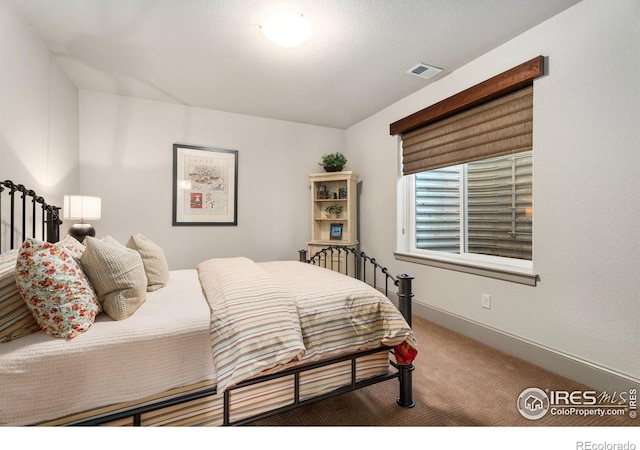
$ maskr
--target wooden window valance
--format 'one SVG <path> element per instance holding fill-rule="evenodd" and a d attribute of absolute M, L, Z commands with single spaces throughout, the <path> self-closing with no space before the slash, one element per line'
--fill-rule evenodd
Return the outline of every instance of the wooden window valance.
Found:
<path fill-rule="evenodd" d="M 540 56 L 396 122 L 390 125 L 390 134 L 401 134 L 403 146 L 403 171 L 405 175 L 482 159 L 525 151 L 532 149 L 533 80 L 544 73 L 544 58 Z"/>

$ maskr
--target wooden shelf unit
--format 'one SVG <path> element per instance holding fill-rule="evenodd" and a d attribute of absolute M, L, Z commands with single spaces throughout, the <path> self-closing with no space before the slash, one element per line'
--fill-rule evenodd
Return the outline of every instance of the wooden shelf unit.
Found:
<path fill-rule="evenodd" d="M 308 243 L 309 256 L 313 255 L 322 248 L 333 245 L 342 245 L 352 247 L 357 250 L 358 246 L 357 225 L 357 184 L 359 175 L 352 171 L 342 171 L 338 172 L 330 172 L 309 174 L 311 198 L 311 239 Z M 325 209 L 332 204 L 342 205 L 343 209 L 339 216 L 328 216 Z M 331 238 L 333 228 L 335 232 L 334 237 L 338 235 L 338 226 L 342 226 L 340 239 Z"/>

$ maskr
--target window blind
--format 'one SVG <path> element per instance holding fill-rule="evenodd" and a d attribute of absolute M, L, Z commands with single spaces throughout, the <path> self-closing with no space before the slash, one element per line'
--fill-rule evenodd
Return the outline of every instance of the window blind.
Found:
<path fill-rule="evenodd" d="M 468 164 L 467 177 L 467 252 L 528 260 L 532 260 L 532 161 L 533 155 L 531 151 L 505 157 L 500 157 Z"/>
<path fill-rule="evenodd" d="M 415 244 L 418 249 L 441 251 L 456 254 L 460 254 L 460 241 L 461 223 L 460 219 L 461 207 L 461 197 L 460 193 L 461 181 L 461 166 L 455 166 L 415 174 Z"/>
<path fill-rule="evenodd" d="M 467 164 L 465 172 L 462 165 L 415 173 L 415 248 L 458 254 L 464 252 L 528 260 L 532 260 L 532 161 L 533 155 L 531 151 L 514 155 L 499 157 Z M 461 190 L 466 191 L 466 232 L 461 234 Z M 466 235 L 466 243 L 461 242 L 462 235 Z"/>
<path fill-rule="evenodd" d="M 533 108 L 533 85 L 521 89 L 449 117 L 402 135 L 403 161 L 403 173 L 406 175 L 469 162 L 532 150 Z"/>

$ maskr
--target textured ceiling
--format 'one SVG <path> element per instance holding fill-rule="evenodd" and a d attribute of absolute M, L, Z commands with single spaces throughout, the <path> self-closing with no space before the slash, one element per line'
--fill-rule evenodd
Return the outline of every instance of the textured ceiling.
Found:
<path fill-rule="evenodd" d="M 78 88 L 250 115 L 339 128 L 347 128 L 432 82 L 578 2 L 574 0 L 308 0 L 276 1 L 256 0 L 0 0 L 12 4 L 22 13 Z M 313 25 L 312 38 L 298 48 L 286 49 L 275 46 L 262 35 L 259 25 L 266 13 L 282 9 L 293 9 L 305 15 Z M 407 75 L 406 71 L 420 62 L 442 68 L 442 72 L 429 80 Z"/>

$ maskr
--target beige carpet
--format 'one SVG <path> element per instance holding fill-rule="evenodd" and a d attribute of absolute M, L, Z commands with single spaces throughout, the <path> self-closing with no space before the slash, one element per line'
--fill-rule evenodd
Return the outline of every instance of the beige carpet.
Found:
<path fill-rule="evenodd" d="M 395 402 L 398 395 L 398 381 L 392 380 L 264 419 L 253 424 L 260 426 L 519 426 L 567 427 L 572 426 L 639 426 L 640 419 L 631 419 L 627 413 L 622 417 L 587 417 L 575 415 L 559 416 L 548 413 L 538 420 L 530 420 L 522 416 L 517 409 L 517 400 L 523 390 L 533 387 L 545 390 L 587 390 L 587 387 L 453 332 L 416 316 L 413 320 L 413 326 L 419 345 L 419 355 L 414 363 L 413 388 L 416 405 L 413 409 L 402 409 Z"/>

